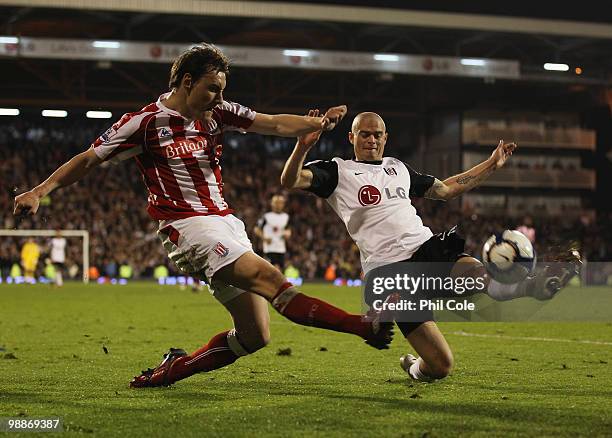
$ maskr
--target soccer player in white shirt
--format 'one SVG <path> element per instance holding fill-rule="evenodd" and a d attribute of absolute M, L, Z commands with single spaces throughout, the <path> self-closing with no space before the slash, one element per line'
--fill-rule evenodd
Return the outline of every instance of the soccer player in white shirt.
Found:
<path fill-rule="evenodd" d="M 383 156 L 388 134 L 383 120 L 378 114 L 367 112 L 355 116 L 348 138 L 354 148 L 355 160 L 336 158 L 330 161 L 315 161 L 303 166 L 307 153 L 318 140 L 321 132 L 310 133 L 299 138 L 294 150 L 285 165 L 280 181 L 284 188 L 307 190 L 325 199 L 346 225 L 347 230 L 360 249 L 362 266 L 365 273 L 377 267 L 403 261 L 426 263 L 449 269 L 442 274 L 447 277 L 467 276 L 485 279 L 488 289 L 482 291 L 497 299 L 507 299 L 526 295 L 542 285 L 540 279 L 513 285 L 504 285 L 488 278 L 482 264 L 476 259 L 463 252 L 465 241 L 456 234 L 455 228 L 435 236 L 422 222 L 411 202 L 409 197 L 424 197 L 441 200 L 449 200 L 475 187 L 497 169 L 503 166 L 516 148 L 515 144 L 501 141 L 489 159 L 464 172 L 441 181 L 432 176 L 420 174 L 398 159 Z M 430 314 L 417 322 L 397 322 L 399 328 L 420 357 L 406 355 L 399 360 L 402 367 L 413 379 L 428 380 L 447 376 L 453 365 L 453 356 L 449 346 Z M 319 113 L 313 109 L 308 115 L 315 116 Z"/>
<path fill-rule="evenodd" d="M 271 211 L 265 213 L 258 221 L 253 233 L 262 240 L 263 252 L 266 259 L 281 270 L 284 269 L 286 250 L 286 241 L 291 237 L 291 230 L 289 227 L 289 217 L 288 213 L 284 212 L 286 201 L 285 197 L 281 195 L 274 195 L 271 200 Z"/>
<path fill-rule="evenodd" d="M 51 240 L 50 245 L 51 251 L 50 257 L 53 264 L 55 268 L 55 279 L 54 279 L 56 287 L 61 287 L 63 284 L 63 272 L 65 264 L 65 255 L 67 242 L 58 229 L 55 236 Z"/>
<path fill-rule="evenodd" d="M 172 261 L 187 274 L 207 279 L 215 297 L 225 306 L 232 316 L 235 327 L 217 334 L 204 346 L 189 355 L 182 349 L 171 349 L 156 368 L 144 371 L 130 382 L 131 387 L 166 386 L 199 372 L 209 371 L 231 364 L 239 358 L 263 347 L 270 341 L 268 303 L 293 322 L 357 335 L 376 348 L 387 348 L 392 336 L 392 324 L 380 323 L 380 317 L 364 321 L 360 315 L 349 314 L 325 302 L 299 293 L 276 268 L 253 252 L 242 221 L 235 217 L 224 199 L 220 164 L 223 146 L 223 133 L 231 130 L 289 137 L 332 128 L 346 115 L 346 106 L 331 107 L 323 116 L 272 115 L 259 113 L 239 104 L 223 100 L 229 61 L 217 47 L 202 43 L 191 48 L 177 58 L 170 70 L 169 92 L 137 112 L 126 114 L 95 141 L 89 149 L 77 155 L 59 168 L 45 181 L 30 191 L 15 197 L 14 213 L 36 213 L 41 198 L 55 189 L 75 183 L 103 161 L 134 158 L 148 189 L 148 212 L 153 219 L 159 221 L 158 233 Z"/>

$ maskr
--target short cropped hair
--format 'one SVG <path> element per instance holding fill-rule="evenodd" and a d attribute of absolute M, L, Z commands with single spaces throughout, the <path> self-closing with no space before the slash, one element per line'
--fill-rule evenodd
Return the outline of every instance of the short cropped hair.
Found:
<path fill-rule="evenodd" d="M 170 70 L 169 89 L 178 88 L 185 74 L 190 73 L 194 82 L 204 75 L 211 72 L 220 72 L 229 73 L 229 59 L 214 45 L 206 43 L 201 43 L 182 53 L 174 62 Z"/>

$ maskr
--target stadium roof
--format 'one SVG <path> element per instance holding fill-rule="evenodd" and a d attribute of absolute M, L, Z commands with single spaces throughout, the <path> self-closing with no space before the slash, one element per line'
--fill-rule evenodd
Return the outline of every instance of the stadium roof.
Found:
<path fill-rule="evenodd" d="M 378 1 L 375 9 L 366 1 L 320 1 L 305 3 L 274 1 L 263 2 L 187 0 L 140 0 L 136 2 L 121 0 L 0 0 L 0 11 L 3 17 L 0 35 L 59 38 L 110 39 L 187 43 L 205 40 L 223 45 L 301 48 L 358 52 L 386 52 L 438 56 L 483 57 L 516 60 L 521 63 L 523 83 L 509 84 L 510 91 L 499 90 L 480 80 L 450 79 L 443 81 L 434 78 L 350 73 L 297 72 L 267 69 L 234 70 L 230 91 L 255 102 L 263 109 L 294 109 L 289 101 L 328 102 L 366 92 L 370 101 L 399 110 L 409 105 L 417 111 L 458 102 L 478 104 L 475 100 L 513 101 L 520 99 L 529 104 L 530 100 L 555 95 L 562 105 L 578 105 L 595 95 L 597 100 L 609 85 L 612 71 L 612 18 L 605 11 L 604 2 L 593 7 L 560 4 L 543 13 L 518 3 L 504 4 L 502 11 L 491 2 L 406 2 Z M 12 79 L 0 87 L 3 96 L 0 103 L 20 99 L 24 102 L 63 102 L 74 105 L 87 101 L 96 102 L 101 108 L 110 104 L 127 107 L 148 99 L 165 87 L 167 66 L 138 63 L 101 63 L 78 61 L 65 62 L 20 59 L 3 62 L 4 76 Z M 571 65 L 572 72 L 563 75 L 542 71 L 544 62 L 562 62 Z M 574 66 L 582 69 L 582 75 L 573 74 Z"/>

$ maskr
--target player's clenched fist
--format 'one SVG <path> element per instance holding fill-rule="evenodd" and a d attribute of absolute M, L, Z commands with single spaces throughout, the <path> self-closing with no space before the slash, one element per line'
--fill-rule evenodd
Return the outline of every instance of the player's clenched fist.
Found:
<path fill-rule="evenodd" d="M 298 142 L 301 146 L 310 148 L 317 143 L 322 133 L 322 129 L 317 131 L 311 132 L 298 137 Z M 319 117 L 319 109 L 310 109 L 307 115 L 310 117 Z"/>
<path fill-rule="evenodd" d="M 337 123 L 339 123 L 342 119 L 347 113 L 347 107 L 348 106 L 344 105 L 329 108 L 323 117 L 322 124 L 322 129 L 328 131 L 334 129 Z"/>
<path fill-rule="evenodd" d="M 24 213 L 32 215 L 36 213 L 39 207 L 39 196 L 32 191 L 29 191 L 24 193 L 17 196 L 14 201 L 14 208 L 13 215 L 25 214 Z"/>

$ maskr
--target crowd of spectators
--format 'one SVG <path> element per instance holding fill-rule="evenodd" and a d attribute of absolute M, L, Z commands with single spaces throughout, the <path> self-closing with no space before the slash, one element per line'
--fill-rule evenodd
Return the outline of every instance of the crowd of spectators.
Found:
<path fill-rule="evenodd" d="M 56 191 L 43 200 L 39 213 L 35 217 L 14 218 L 12 214 L 13 197 L 39 183 L 59 165 L 88 146 L 106 126 L 105 122 L 84 124 L 67 120 L 61 123 L 53 121 L 47 123 L 22 121 L 0 124 L 0 229 L 84 229 L 90 231 L 90 262 L 102 275 L 117 277 L 119 265 L 130 265 L 135 277 L 151 277 L 156 266 L 166 265 L 175 273 L 156 235 L 157 224 L 146 214 L 146 193 L 139 171 L 133 163 L 127 162 L 116 165 L 103 165 L 73 186 Z M 287 206 L 294 238 L 288 244 L 289 262 L 307 279 L 335 276 L 358 278 L 360 271 L 358 250 L 349 237 L 343 225 L 325 201 L 306 193 L 289 193 Z M 226 200 L 244 222 L 252 238 L 252 230 L 260 216 L 269 209 L 269 200 L 273 194 L 281 192 L 279 178 L 283 163 L 293 145 L 293 140 L 237 134 L 227 138 L 222 161 Z M 579 241 L 588 260 L 608 260 L 612 258 L 611 217 L 600 214 L 595 219 L 583 217 L 563 217 L 535 218 L 536 246 L 541 253 L 552 243 L 573 240 Z M 459 210 L 455 204 L 416 199 L 414 203 L 424 222 L 437 233 L 459 223 L 467 241 L 467 251 L 476 254 L 485 238 L 493 232 L 520 226 L 521 218 L 483 216 Z M 19 261 L 19 251 L 23 242 L 22 238 L 0 237 L 0 268 L 4 269 Z M 80 241 L 68 238 L 68 263 L 80 267 L 82 258 Z M 331 158 L 336 150 L 331 141 L 325 140 L 310 155 L 317 158 Z M 45 252 L 44 239 L 38 239 Z M 258 249 L 260 242 L 252 240 Z"/>

